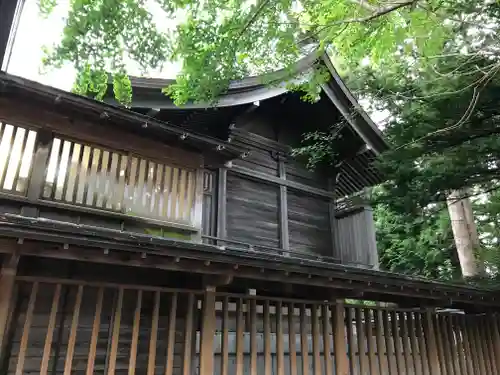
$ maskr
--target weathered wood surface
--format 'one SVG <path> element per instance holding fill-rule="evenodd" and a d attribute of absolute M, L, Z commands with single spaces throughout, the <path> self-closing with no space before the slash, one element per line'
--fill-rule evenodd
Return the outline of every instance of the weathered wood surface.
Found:
<path fill-rule="evenodd" d="M 245 179 L 235 175 L 229 172 L 227 180 L 227 234 L 228 238 L 246 242 L 252 244 L 279 248 L 279 191 L 278 187 Z"/>
<path fill-rule="evenodd" d="M 371 268 L 378 268 L 378 254 L 376 246 L 375 230 L 374 225 L 372 210 L 367 208 L 360 211 L 354 211 L 342 217 L 335 220 L 335 229 L 337 247 L 335 250 L 335 256 L 340 259 L 342 263 L 349 265 L 367 266 Z"/>
<path fill-rule="evenodd" d="M 287 192 L 288 200 L 288 222 L 290 242 L 290 248 L 293 250 L 328 256 L 336 256 L 333 252 L 331 239 L 330 224 L 328 201 L 302 194 L 289 188 Z"/>

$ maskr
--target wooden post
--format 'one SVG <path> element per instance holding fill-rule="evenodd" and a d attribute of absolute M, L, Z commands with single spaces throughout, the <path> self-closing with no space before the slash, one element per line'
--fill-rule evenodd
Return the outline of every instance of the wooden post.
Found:
<path fill-rule="evenodd" d="M 336 220 L 336 200 L 332 198 L 328 204 L 329 208 L 330 232 L 331 236 L 332 251 L 330 255 L 340 260 L 340 263 L 342 263 L 342 253 L 339 246 L 338 242 L 338 238 L 336 228 L 337 227 Z M 334 194 L 335 194 L 335 177 L 329 179 L 328 184 L 328 190 Z"/>
<path fill-rule="evenodd" d="M 289 240 L 288 217 L 288 210 L 287 189 L 286 185 L 280 184 L 280 210 L 279 214 L 280 226 L 280 244 L 281 248 L 285 250 L 289 250 Z M 278 162 L 278 171 L 280 179 L 286 180 L 286 169 L 285 165 L 284 158 L 280 156 Z M 285 253 L 285 255 L 289 256 L 289 253 Z"/>
<path fill-rule="evenodd" d="M 217 195 L 217 221 L 216 236 L 219 238 L 226 238 L 226 224 L 227 190 L 227 168 L 220 168 L 218 172 Z"/>
<path fill-rule="evenodd" d="M 440 375 L 441 373 L 439 362 L 437 346 L 436 341 L 435 331 L 434 331 L 432 311 L 428 310 L 425 315 L 424 329 L 427 348 L 427 352 L 428 366 L 430 373 L 434 375 Z"/>
<path fill-rule="evenodd" d="M 200 352 L 200 375 L 211 375 L 214 371 L 214 355 L 213 346 L 216 327 L 215 302 L 215 287 L 210 286 L 206 288 L 203 301 L 202 322 Z"/>
<path fill-rule="evenodd" d="M 345 336 L 345 325 L 344 302 L 341 300 L 337 300 L 334 310 L 334 325 L 333 327 L 334 341 L 335 365 L 335 375 L 349 375 L 349 366 L 347 358 L 347 350 Z"/>
<path fill-rule="evenodd" d="M 5 354 L 4 352 L 6 343 L 5 339 L 7 335 L 11 313 L 13 305 L 13 292 L 15 284 L 15 279 L 19 258 L 18 254 L 7 254 L 0 270 L 0 358 L 3 358 Z"/>
<path fill-rule="evenodd" d="M 32 164 L 30 180 L 27 193 L 27 198 L 32 201 L 37 201 L 41 196 L 43 192 L 44 183 L 49 157 L 51 146 L 52 146 L 53 136 L 50 132 L 44 131 L 38 131 L 37 140 L 33 157 L 33 164 Z"/>

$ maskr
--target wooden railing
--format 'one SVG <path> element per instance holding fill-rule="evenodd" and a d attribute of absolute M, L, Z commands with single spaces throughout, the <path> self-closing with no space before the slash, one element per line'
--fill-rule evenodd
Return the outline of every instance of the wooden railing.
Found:
<path fill-rule="evenodd" d="M 129 153 L 93 145 L 89 145 L 58 137 L 53 137 L 47 162 L 43 167 L 46 171 L 40 196 L 41 199 L 98 209 L 139 217 L 189 225 L 196 227 L 201 226 L 202 175 L 198 171 L 151 160 Z M 0 191 L 26 196 L 36 145 L 37 132 L 19 127 L 0 123 Z"/>
<path fill-rule="evenodd" d="M 8 333 L 9 341 L 6 366 L 1 373 L 57 373 L 157 374 L 278 375 L 402 375 L 487 375 L 500 373 L 500 339 L 497 315 L 467 315 L 462 312 L 442 312 L 418 309 L 404 309 L 372 306 L 346 305 L 341 301 L 328 302 L 219 293 L 211 289 L 200 291 L 29 277 L 18 277 L 16 298 L 17 304 Z"/>

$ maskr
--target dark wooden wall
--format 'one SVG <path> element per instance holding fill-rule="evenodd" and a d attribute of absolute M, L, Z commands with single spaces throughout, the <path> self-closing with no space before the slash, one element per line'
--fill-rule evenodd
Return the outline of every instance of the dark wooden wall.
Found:
<path fill-rule="evenodd" d="M 280 244 L 279 211 L 279 187 L 251 180 L 232 173 L 228 173 L 227 182 L 227 234 L 228 238 L 253 244 L 278 248 Z"/>
<path fill-rule="evenodd" d="M 217 236 L 225 239 L 263 248 L 268 251 L 279 250 L 331 257 L 337 262 L 353 265 L 372 266 L 377 265 L 377 258 L 372 217 L 366 212 L 344 212 L 337 218 L 338 214 L 335 210 L 335 194 L 330 188 L 328 175 L 319 171 L 313 172 L 307 169 L 304 161 L 292 158 L 289 153 L 291 145 L 300 142 L 300 133 L 295 129 L 291 130 L 270 116 L 264 116 L 269 113 L 256 111 L 252 114 L 248 114 L 236 124 L 232 137 L 232 143 L 252 150 L 246 158 L 234 161 L 218 172 L 225 176 L 217 181 L 218 219 L 212 219 L 217 221 Z"/>

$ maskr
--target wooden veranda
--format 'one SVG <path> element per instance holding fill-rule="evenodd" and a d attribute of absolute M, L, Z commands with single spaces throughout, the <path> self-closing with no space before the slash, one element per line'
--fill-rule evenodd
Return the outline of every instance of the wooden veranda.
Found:
<path fill-rule="evenodd" d="M 213 288 L 195 290 L 29 276 L 12 276 L 4 269 L 1 284 L 4 302 L 12 286 L 11 303 L 3 304 L 0 317 L 8 323 L 3 338 L 2 374 L 167 374 L 273 375 L 416 374 L 497 374 L 500 370 L 500 340 L 498 316 L 494 314 L 465 314 L 461 311 L 440 311 L 433 309 L 410 309 L 346 304 L 342 301 L 322 301 L 284 298 L 262 297 L 253 293 L 241 294 L 218 292 Z"/>

